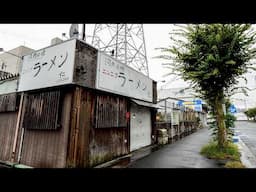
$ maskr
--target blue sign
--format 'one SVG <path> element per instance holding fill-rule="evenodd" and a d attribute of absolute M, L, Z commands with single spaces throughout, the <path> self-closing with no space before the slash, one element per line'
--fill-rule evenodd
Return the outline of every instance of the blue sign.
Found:
<path fill-rule="evenodd" d="M 238 112 L 237 111 L 236 107 L 232 104 L 229 108 L 229 112 L 234 113 Z"/>
<path fill-rule="evenodd" d="M 181 100 L 179 100 L 177 104 L 177 105 L 182 106 L 183 105 L 183 101 Z"/>
<path fill-rule="evenodd" d="M 201 105 L 202 104 L 202 100 L 198 99 L 194 101 L 195 103 L 195 105 Z"/>

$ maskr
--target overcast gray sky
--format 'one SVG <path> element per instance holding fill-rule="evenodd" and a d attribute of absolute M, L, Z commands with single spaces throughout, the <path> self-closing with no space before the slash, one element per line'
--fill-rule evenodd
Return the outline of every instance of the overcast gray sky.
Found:
<path fill-rule="evenodd" d="M 70 25 L 72 24 L 0 24 L 0 47 L 5 50 L 9 50 L 17 47 L 23 45 L 36 50 L 50 45 L 51 38 L 58 37 L 64 39 L 66 39 L 62 37 L 62 33 L 66 33 L 68 37 Z M 146 46 L 148 60 L 150 77 L 157 81 L 165 79 L 167 83 L 171 79 L 174 77 L 167 77 L 163 78 L 163 75 L 167 73 L 166 69 L 163 69 L 161 64 L 163 60 L 152 58 L 159 55 L 160 51 L 154 49 L 161 47 L 167 47 L 170 45 L 169 34 L 173 28 L 173 24 L 145 24 L 144 27 Z M 159 82 L 159 88 L 163 85 L 166 87 L 172 86 L 173 87 L 185 86 L 186 84 L 182 83 L 182 81 L 179 81 L 175 83 L 170 83 L 166 86 L 162 83 Z M 87 25 L 86 31 L 89 35 L 92 34 L 92 30 L 94 25 L 90 24 L 92 25 Z M 81 24 L 79 27 L 81 28 Z"/>
<path fill-rule="evenodd" d="M 68 35 L 71 24 L 0 24 L 0 47 L 5 50 L 9 50 L 17 47 L 23 45 L 36 50 L 50 45 L 51 39 L 57 37 L 64 39 L 66 39 L 62 37 L 62 33 L 66 33 Z M 168 47 L 170 44 L 169 33 L 173 30 L 174 26 L 171 24 L 145 24 L 144 29 L 146 45 L 147 54 L 149 67 L 149 73 L 151 78 L 157 81 L 163 80 L 165 79 L 167 83 L 158 82 L 158 88 L 174 88 L 187 87 L 189 84 L 181 80 L 175 80 L 173 76 L 163 77 L 168 71 L 162 67 L 161 63 L 167 62 L 162 60 L 152 58 L 159 55 L 160 51 L 154 49 L 161 47 Z M 245 99 L 248 101 L 248 106 L 256 106 L 255 95 L 253 92 L 249 98 L 242 95 L 238 97 L 243 104 Z M 90 24 L 92 25 L 87 25 L 87 31 L 88 35 L 92 34 L 92 30 L 94 25 Z M 256 86 L 256 79 L 255 81 L 253 86 Z M 256 76 L 253 78 L 248 78 L 253 80 Z M 79 26 L 81 31 L 81 24 L 80 26 Z"/>

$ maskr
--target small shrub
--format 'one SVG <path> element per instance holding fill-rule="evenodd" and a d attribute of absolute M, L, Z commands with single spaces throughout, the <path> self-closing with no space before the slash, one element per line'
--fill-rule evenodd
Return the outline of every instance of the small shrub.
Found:
<path fill-rule="evenodd" d="M 224 167 L 227 168 L 247 168 L 239 161 L 228 161 Z"/>
<path fill-rule="evenodd" d="M 244 112 L 246 115 L 248 119 L 254 118 L 253 119 L 255 122 L 256 118 L 256 108 L 251 108 Z"/>
<path fill-rule="evenodd" d="M 234 144 L 229 142 L 225 148 L 219 148 L 217 144 L 217 142 L 210 142 L 210 143 L 204 146 L 201 151 L 201 154 L 207 157 L 207 158 L 214 159 L 227 159 L 239 161 L 240 159 L 240 155 L 238 147 Z"/>

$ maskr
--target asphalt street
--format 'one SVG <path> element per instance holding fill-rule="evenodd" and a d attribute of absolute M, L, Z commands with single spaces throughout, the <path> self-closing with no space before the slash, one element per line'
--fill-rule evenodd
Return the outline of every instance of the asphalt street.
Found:
<path fill-rule="evenodd" d="M 248 157 L 250 161 L 251 167 L 256 167 L 256 122 L 242 121 L 238 121 L 236 122 L 235 123 L 235 131 L 237 131 L 239 137 L 245 146 L 246 150 L 248 150 L 248 152 L 246 154 L 250 157 Z M 251 156 L 250 154 L 251 152 Z"/>

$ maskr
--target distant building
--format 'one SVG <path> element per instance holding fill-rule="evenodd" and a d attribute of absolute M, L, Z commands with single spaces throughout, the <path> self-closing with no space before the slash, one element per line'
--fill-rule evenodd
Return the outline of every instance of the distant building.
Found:
<path fill-rule="evenodd" d="M 252 90 L 251 91 L 247 91 L 248 96 L 242 93 L 238 93 L 231 96 L 231 101 L 235 106 L 237 109 L 237 113 L 235 113 L 235 115 L 237 118 L 237 120 L 247 120 L 247 116 L 243 113 L 250 108 L 256 107 L 256 96 L 255 98 L 256 92 L 256 73 L 254 70 L 253 72 L 247 73 L 243 76 L 247 78 L 247 83 L 242 79 L 240 80 L 238 85 L 237 86 L 237 87 L 241 87 L 243 86 L 248 88 Z"/>
<path fill-rule="evenodd" d="M 2 77 L 9 74 L 18 74 L 20 71 L 20 67 L 22 55 L 23 56 L 33 52 L 35 50 L 25 46 L 20 46 L 18 47 L 0 54 L 0 77 Z M 51 40 L 50 45 L 54 45 L 62 42 L 64 41 L 57 37 Z"/>
<path fill-rule="evenodd" d="M 22 56 L 30 53 L 35 50 L 32 49 L 24 46 L 20 46 L 18 47 L 13 49 L 5 52 L 1 54 L 0 55 L 0 71 L 2 71 L 2 75 L 7 73 L 15 74 L 19 73 L 20 69 L 21 58 Z"/>
<path fill-rule="evenodd" d="M 177 88 L 161 89 L 158 90 L 158 100 L 164 99 L 170 97 L 179 99 L 187 101 L 191 101 L 198 97 L 196 97 L 196 95 L 195 91 L 193 89 L 185 87 L 181 87 Z"/>

